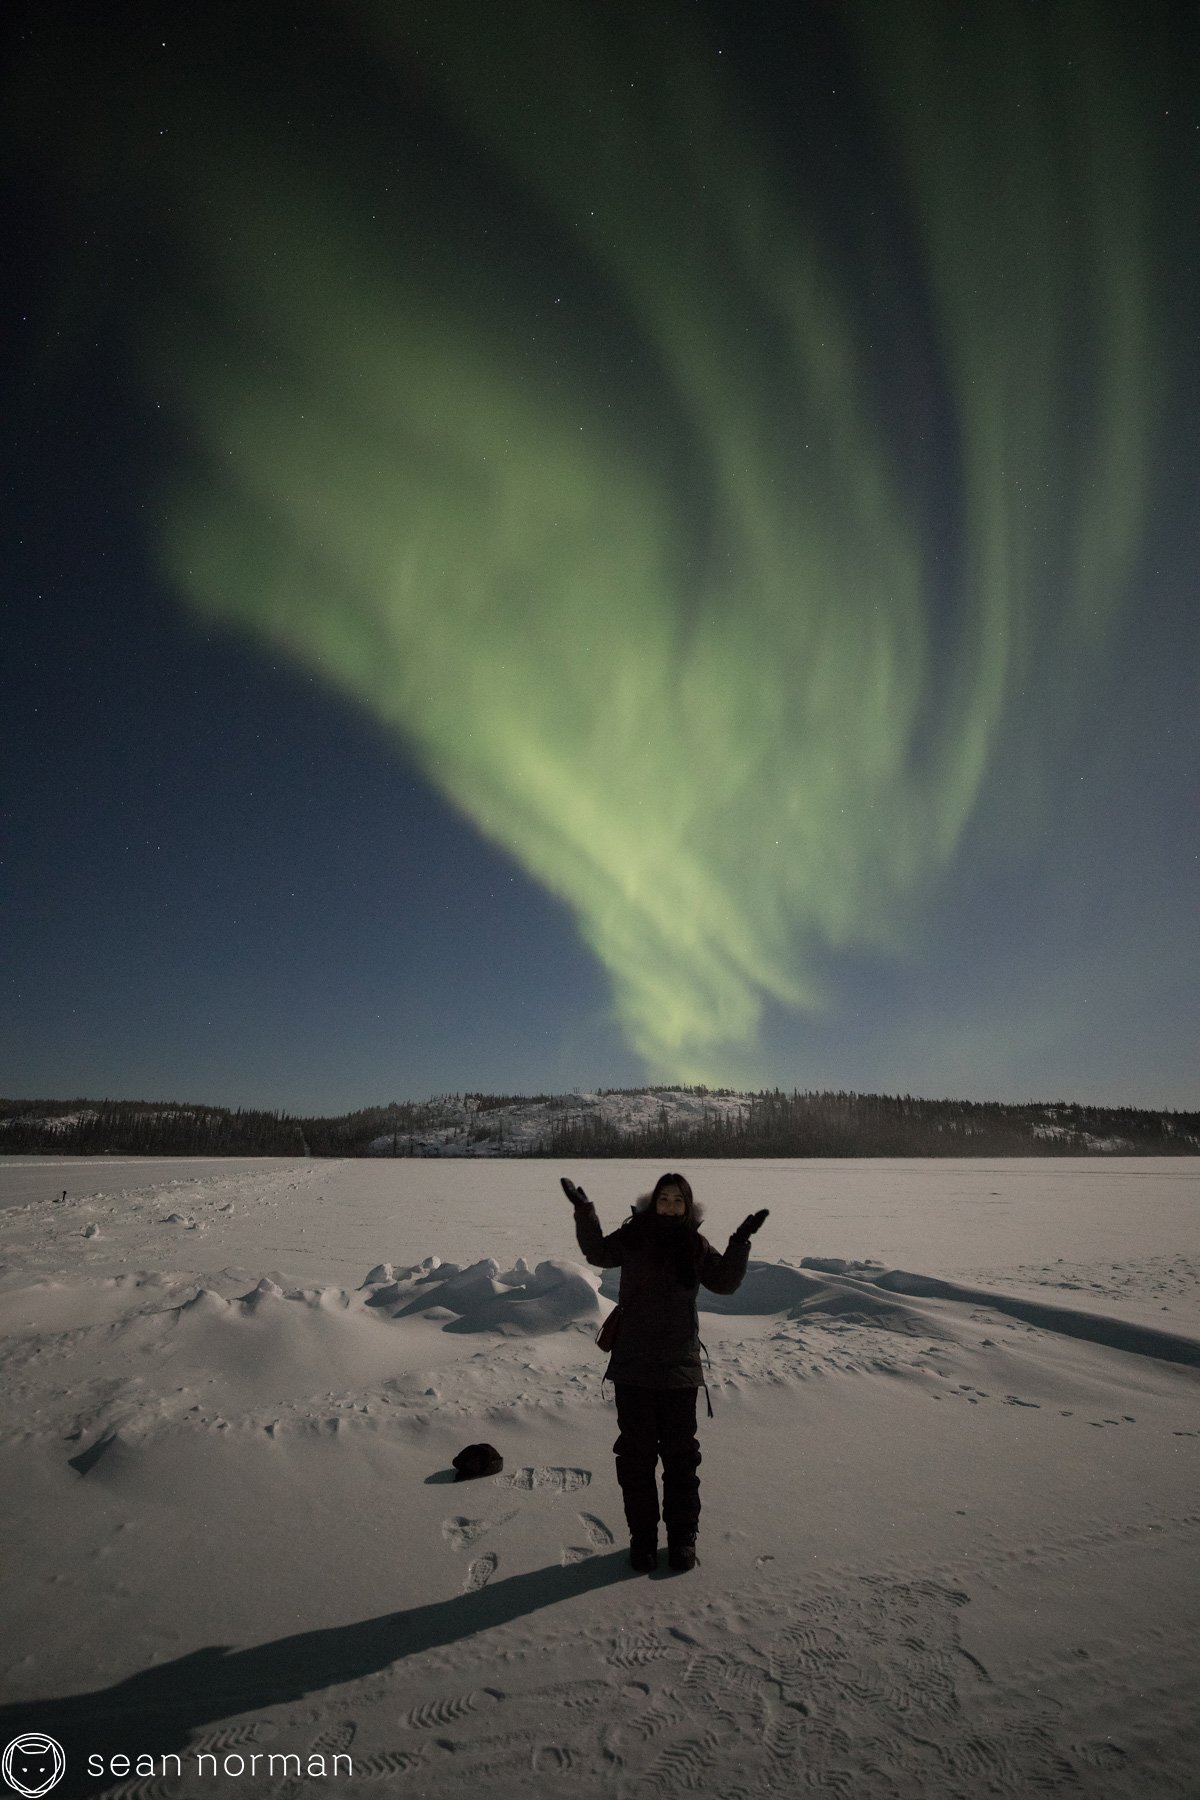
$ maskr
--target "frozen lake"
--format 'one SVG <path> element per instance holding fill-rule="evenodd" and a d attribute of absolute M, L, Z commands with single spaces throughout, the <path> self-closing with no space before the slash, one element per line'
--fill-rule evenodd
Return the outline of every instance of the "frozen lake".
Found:
<path fill-rule="evenodd" d="M 368 1796 L 389 1780 L 413 1796 L 586 1794 L 629 1800 L 694 1786 L 742 1800 L 801 1790 L 872 1800 L 976 1794 L 1190 1800 L 1200 1751 L 1195 1601 L 1200 1576 L 1200 1161 L 683 1162 L 717 1249 L 749 1210 L 771 1208 L 738 1294 L 700 1299 L 714 1417 L 702 1419 L 700 1566 L 689 1576 L 633 1576 L 611 1452 L 616 1423 L 593 1334 L 616 1289 L 580 1259 L 558 1173 L 582 1183 L 611 1230 L 661 1166 L 635 1162 L 10 1159 L 0 1161 L 0 1498 L 12 1547 L 0 1573 L 0 1732 L 48 1731 L 70 1750 L 62 1793 L 131 1792 L 120 1761 L 140 1748 L 181 1766 L 124 1771 L 180 1800 L 240 1789 L 197 1770 L 196 1756 L 260 1756 L 257 1791 L 288 1800 L 288 1758 L 350 1757 L 338 1794 Z M 476 1440 L 500 1450 L 500 1475 L 453 1485 L 450 1458 Z M 848 1272 L 801 1269 L 803 1257 L 847 1259 Z M 84 1751 L 106 1758 L 104 1776 L 86 1777 Z"/>

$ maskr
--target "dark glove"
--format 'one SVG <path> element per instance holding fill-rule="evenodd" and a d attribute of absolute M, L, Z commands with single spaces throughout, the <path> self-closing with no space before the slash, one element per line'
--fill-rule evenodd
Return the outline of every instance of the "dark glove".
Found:
<path fill-rule="evenodd" d="M 751 1236 L 758 1231 L 769 1215 L 769 1209 L 763 1209 L 746 1217 L 733 1234 L 734 1238 L 748 1242 Z"/>
<path fill-rule="evenodd" d="M 560 1182 L 565 1194 L 576 1208 L 588 1204 L 588 1195 L 569 1178 L 561 1177 Z"/>

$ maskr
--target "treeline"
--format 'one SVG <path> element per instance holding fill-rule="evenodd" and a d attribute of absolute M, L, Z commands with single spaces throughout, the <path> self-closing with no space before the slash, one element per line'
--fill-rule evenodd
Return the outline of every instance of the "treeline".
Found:
<path fill-rule="evenodd" d="M 350 1157 L 365 1154 L 368 1146 L 380 1138 L 389 1135 L 393 1138 L 393 1154 L 414 1154 L 411 1147 L 417 1134 L 433 1129 L 453 1116 L 451 1097 L 443 1099 L 422 1103 L 396 1103 L 362 1109 L 342 1116 L 305 1118 L 302 1123 L 310 1154 L 319 1157 Z"/>
<path fill-rule="evenodd" d="M 726 1090 L 658 1088 L 607 1091 L 608 1098 L 654 1094 L 660 1102 L 654 1114 L 636 1123 L 579 1094 L 554 1096 L 442 1095 L 423 1102 L 392 1103 L 335 1116 L 299 1117 L 276 1111 L 140 1101 L 0 1100 L 0 1151 L 95 1155 L 343 1157 L 455 1155 L 482 1145 L 482 1153 L 553 1158 L 825 1158 L 977 1156 L 1200 1155 L 1200 1114 L 1097 1107 L 1065 1102 L 1013 1104 L 824 1092 L 773 1091 L 742 1095 Z M 702 1103 L 680 1112 L 670 1102 L 681 1092 Z M 523 1123 L 506 1120 L 507 1109 L 522 1109 Z M 529 1109 L 545 1110 L 530 1129 Z"/>
<path fill-rule="evenodd" d="M 138 1101 L 0 1101 L 0 1149 L 9 1152 L 49 1152 L 85 1156 L 116 1154 L 139 1156 L 303 1156 L 308 1152 L 301 1121 L 279 1112 Z"/>
<path fill-rule="evenodd" d="M 803 1158 L 985 1156 L 1084 1156 L 1101 1152 L 1195 1155 L 1200 1152 L 1200 1113 L 1154 1113 L 1132 1108 L 1101 1108 L 1068 1103 L 1009 1104 L 838 1093 L 785 1093 L 779 1090 L 745 1096 L 738 1114 L 715 1110 L 698 1121 L 674 1119 L 664 1104 L 655 1119 L 631 1128 L 587 1108 L 553 1122 L 532 1155 L 555 1157 L 667 1158 L 684 1153 L 697 1157 Z"/>

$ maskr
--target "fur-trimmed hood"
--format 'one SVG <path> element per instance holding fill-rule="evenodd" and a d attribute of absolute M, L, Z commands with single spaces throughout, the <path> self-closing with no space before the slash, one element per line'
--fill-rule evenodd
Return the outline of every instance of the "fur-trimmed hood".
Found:
<path fill-rule="evenodd" d="M 704 1208 L 702 1203 L 694 1198 L 685 1217 L 685 1223 L 693 1229 L 698 1229 L 704 1218 Z M 648 1212 L 653 1203 L 653 1190 L 639 1196 L 635 1202 L 632 1210 L 635 1215 Z"/>

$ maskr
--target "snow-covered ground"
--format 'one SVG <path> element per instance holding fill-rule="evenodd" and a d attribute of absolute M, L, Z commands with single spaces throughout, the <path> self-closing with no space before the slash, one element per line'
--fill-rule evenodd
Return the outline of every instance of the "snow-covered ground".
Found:
<path fill-rule="evenodd" d="M 248 1793 L 298 1800 L 317 1782 L 340 1794 L 646 1796 L 651 1794 L 897 1796 L 1193 1796 L 1200 1749 L 1195 1601 L 1200 1569 L 1200 1162 L 686 1163 L 718 1247 L 748 1210 L 771 1207 L 742 1290 L 701 1312 L 714 1417 L 703 1416 L 700 1563 L 690 1575 L 632 1574 L 611 1451 L 616 1422 L 593 1338 L 616 1283 L 581 1264 L 554 1164 L 516 1160 L 157 1163 L 0 1159 L 0 1492 L 7 1549 L 0 1572 L 1 1741 L 44 1730 L 69 1749 L 61 1793 L 112 1790 L 138 1799 Z M 658 1166 L 606 1161 L 566 1165 L 613 1227 Z M 453 1484 L 452 1455 L 483 1439 L 505 1458 L 499 1476 Z"/>

